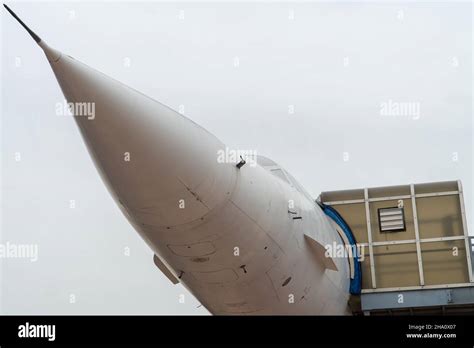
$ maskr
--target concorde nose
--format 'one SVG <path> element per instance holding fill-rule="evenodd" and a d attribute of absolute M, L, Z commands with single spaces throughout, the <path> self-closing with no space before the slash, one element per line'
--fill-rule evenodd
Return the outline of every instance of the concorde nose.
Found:
<path fill-rule="evenodd" d="M 137 218 L 140 223 L 155 226 L 171 226 L 187 223 L 200 218 L 225 199 L 232 189 L 231 184 L 235 167 L 225 163 L 217 163 L 218 151 L 225 146 L 214 136 L 182 115 L 162 104 L 114 80 L 63 54 L 60 59 L 50 63 L 90 152 L 105 181 L 129 214 Z"/>
<path fill-rule="evenodd" d="M 140 224 L 165 227 L 185 224 L 199 219 L 228 198 L 234 185 L 236 168 L 232 163 L 218 163 L 218 152 L 224 149 L 224 145 L 214 136 L 198 125 L 170 108 L 50 47 L 26 26 L 6 5 L 5 8 L 20 22 L 44 51 L 66 99 L 67 105 L 77 124 L 89 151 L 101 175 L 109 189 L 129 218 Z"/>

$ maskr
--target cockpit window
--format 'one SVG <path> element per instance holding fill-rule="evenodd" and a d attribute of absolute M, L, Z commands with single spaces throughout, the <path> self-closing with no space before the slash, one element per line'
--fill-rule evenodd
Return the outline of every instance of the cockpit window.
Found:
<path fill-rule="evenodd" d="M 277 168 L 279 169 L 271 169 L 270 172 L 284 181 L 291 185 L 290 181 L 288 179 L 283 171 L 284 170 Z"/>
<path fill-rule="evenodd" d="M 298 182 L 294 177 L 282 168 L 276 163 L 270 159 L 259 155 L 257 158 L 257 163 L 265 169 L 288 184 L 307 197 L 308 199 L 313 200 L 311 196 Z"/>
<path fill-rule="evenodd" d="M 257 163 L 263 167 L 273 166 L 277 166 L 277 164 L 272 160 L 266 157 L 258 155 L 257 158 Z"/>

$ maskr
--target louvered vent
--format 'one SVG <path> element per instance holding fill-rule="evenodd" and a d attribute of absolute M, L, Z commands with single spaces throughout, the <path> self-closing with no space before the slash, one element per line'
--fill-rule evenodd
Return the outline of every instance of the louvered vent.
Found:
<path fill-rule="evenodd" d="M 389 232 L 406 231 L 404 211 L 403 208 L 394 207 L 392 208 L 382 208 L 378 209 L 379 228 L 381 232 Z"/>

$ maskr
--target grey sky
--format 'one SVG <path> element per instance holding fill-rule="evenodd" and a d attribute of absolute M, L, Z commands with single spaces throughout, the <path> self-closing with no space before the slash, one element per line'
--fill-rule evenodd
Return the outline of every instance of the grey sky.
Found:
<path fill-rule="evenodd" d="M 329 190 L 459 179 L 463 181 L 469 229 L 472 235 L 473 202 L 472 163 L 472 12 L 470 3 L 262 3 L 92 3 L 63 2 L 47 3 L 9 2 L 14 11 L 50 45 L 178 110 L 182 104 L 186 115 L 216 135 L 230 147 L 253 150 L 275 160 L 293 174 L 315 198 L 321 191 Z M 144 314 L 203 314 L 207 312 L 181 285 L 172 285 L 153 264 L 152 253 L 119 211 L 100 179 L 71 117 L 55 115 L 55 105 L 64 99 L 44 54 L 18 24 L 2 8 L 2 179 L 1 186 L 2 212 L 1 241 L 39 244 L 39 258 L 36 263 L 23 259 L 1 259 L 1 312 L 11 314 L 127 313 Z M 420 107 L 418 115 L 384 116 L 380 112 L 382 102 L 411 102 Z M 185 304 L 179 302 L 179 294 L 185 294 Z"/>

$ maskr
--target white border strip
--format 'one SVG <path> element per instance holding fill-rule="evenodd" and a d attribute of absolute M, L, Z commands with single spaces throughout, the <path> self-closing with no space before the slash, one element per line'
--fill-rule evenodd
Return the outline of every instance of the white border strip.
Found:
<path fill-rule="evenodd" d="M 474 283 L 456 283 L 456 284 L 434 285 L 417 286 L 405 287 L 382 288 L 376 289 L 362 289 L 362 294 L 369 293 L 388 292 L 405 291 L 425 289 L 443 289 L 447 288 L 470 287 L 474 287 Z"/>
<path fill-rule="evenodd" d="M 415 194 L 415 198 L 420 198 L 433 197 L 442 196 L 457 195 L 462 193 L 459 191 L 445 191 L 443 192 L 429 193 L 419 194 Z M 398 196 L 393 196 L 373 198 L 367 198 L 369 202 L 373 202 L 404 199 L 409 199 L 413 196 L 409 195 L 400 195 Z M 327 205 L 335 205 L 350 204 L 363 203 L 367 200 L 363 199 L 355 199 L 353 200 L 329 201 L 323 201 L 321 202 Z"/>

